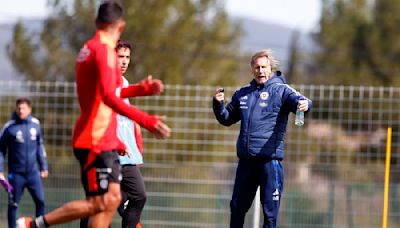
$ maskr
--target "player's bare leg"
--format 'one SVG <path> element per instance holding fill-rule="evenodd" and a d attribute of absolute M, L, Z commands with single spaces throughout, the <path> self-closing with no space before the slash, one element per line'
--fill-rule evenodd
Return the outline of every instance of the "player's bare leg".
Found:
<path fill-rule="evenodd" d="M 89 227 L 99 227 L 99 228 L 103 227 L 108 228 L 111 223 L 113 215 L 120 204 L 121 200 L 120 188 L 120 184 L 114 183 L 110 183 L 108 192 L 104 195 L 106 201 L 104 205 L 106 204 L 107 206 L 102 212 L 98 213 L 90 218 L 89 223 Z"/>
<path fill-rule="evenodd" d="M 120 202 L 120 188 L 119 184 L 114 183 L 110 183 L 109 191 L 103 195 L 97 196 L 93 196 L 89 197 L 85 200 L 78 200 L 70 202 L 59 208 L 45 215 L 44 218 L 49 225 L 53 225 L 60 224 L 74 220 L 82 218 L 90 217 L 89 227 L 110 227 L 112 217 L 116 210 Z"/>

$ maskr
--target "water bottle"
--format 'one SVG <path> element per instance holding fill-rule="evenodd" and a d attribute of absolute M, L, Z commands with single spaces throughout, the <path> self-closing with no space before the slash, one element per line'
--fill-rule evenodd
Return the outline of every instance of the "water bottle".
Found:
<path fill-rule="evenodd" d="M 295 125 L 300 126 L 304 125 L 304 112 L 299 110 L 299 109 L 298 107 L 296 112 L 295 119 Z"/>

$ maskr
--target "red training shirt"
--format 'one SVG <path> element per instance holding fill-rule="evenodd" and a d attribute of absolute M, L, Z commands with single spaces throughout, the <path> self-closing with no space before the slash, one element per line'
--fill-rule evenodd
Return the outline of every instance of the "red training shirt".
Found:
<path fill-rule="evenodd" d="M 74 148 L 78 148 L 89 149 L 98 153 L 102 151 L 115 150 L 113 149 L 125 150 L 125 146 L 118 138 L 116 133 L 117 123 L 116 113 L 126 116 L 145 128 L 151 132 L 155 130 L 155 126 L 159 119 L 140 110 L 131 105 L 126 104 L 120 96 L 127 97 L 135 92 L 133 87 L 122 88 L 122 82 L 120 69 L 118 66 L 118 59 L 115 50 L 116 43 L 109 38 L 105 32 L 98 30 L 93 38 L 86 43 L 81 49 L 76 61 L 76 83 L 81 113 L 76 123 L 74 130 L 72 143 Z"/>

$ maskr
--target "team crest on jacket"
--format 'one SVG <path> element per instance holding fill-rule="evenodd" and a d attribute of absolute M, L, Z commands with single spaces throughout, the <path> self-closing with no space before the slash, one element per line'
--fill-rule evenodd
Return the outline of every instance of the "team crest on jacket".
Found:
<path fill-rule="evenodd" d="M 35 128 L 31 128 L 30 130 L 30 134 L 31 140 L 36 140 L 37 134 L 37 130 Z"/>
<path fill-rule="evenodd" d="M 269 93 L 267 92 L 263 92 L 260 94 L 260 98 L 263 100 L 267 100 L 269 96 Z"/>
<path fill-rule="evenodd" d="M 24 143 L 24 141 L 23 134 L 21 130 L 18 130 L 16 133 L 16 141 L 20 143 Z"/>

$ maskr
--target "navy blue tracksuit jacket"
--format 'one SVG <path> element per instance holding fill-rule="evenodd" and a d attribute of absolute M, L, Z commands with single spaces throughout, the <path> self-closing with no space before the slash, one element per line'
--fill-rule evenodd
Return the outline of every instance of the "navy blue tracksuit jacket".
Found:
<path fill-rule="evenodd" d="M 263 204 L 264 218 L 264 227 L 276 227 L 276 223 L 277 219 L 281 196 L 283 189 L 283 170 L 281 165 L 281 161 L 284 157 L 284 141 L 288 118 L 290 112 L 295 113 L 300 99 L 306 99 L 309 103 L 309 111 L 313 103 L 294 89 L 287 85 L 284 77 L 280 72 L 276 72 L 273 76 L 262 85 L 258 85 L 254 79 L 247 85 L 241 88 L 234 93 L 230 102 L 225 108 L 224 103 L 213 99 L 213 111 L 219 123 L 225 126 L 229 126 L 240 121 L 240 130 L 236 145 L 239 160 L 231 203 L 231 227 L 242 227 L 245 214 L 251 206 L 253 200 L 258 186 L 260 186 L 261 203 Z"/>
<path fill-rule="evenodd" d="M 4 172 L 4 159 L 7 152 L 8 152 L 8 165 L 9 173 L 28 173 L 39 170 L 48 170 L 48 165 L 46 159 L 46 155 L 43 143 L 43 139 L 39 120 L 31 116 L 29 116 L 26 120 L 22 120 L 14 113 L 11 120 L 6 123 L 0 133 L 0 172 Z"/>
<path fill-rule="evenodd" d="M 45 211 L 44 198 L 44 194 L 40 176 L 40 171 L 48 170 L 48 165 L 46 159 L 46 153 L 43 144 L 43 140 L 39 120 L 31 116 L 24 120 L 22 120 L 14 113 L 11 120 L 6 123 L 0 133 L 0 172 L 4 172 L 4 160 L 7 153 L 8 159 L 8 178 L 10 183 L 14 188 L 13 193 L 9 195 L 8 216 L 9 227 L 14 228 L 17 215 L 17 209 L 25 187 L 27 188 L 35 201 L 36 209 L 36 216 L 43 215 Z"/>

